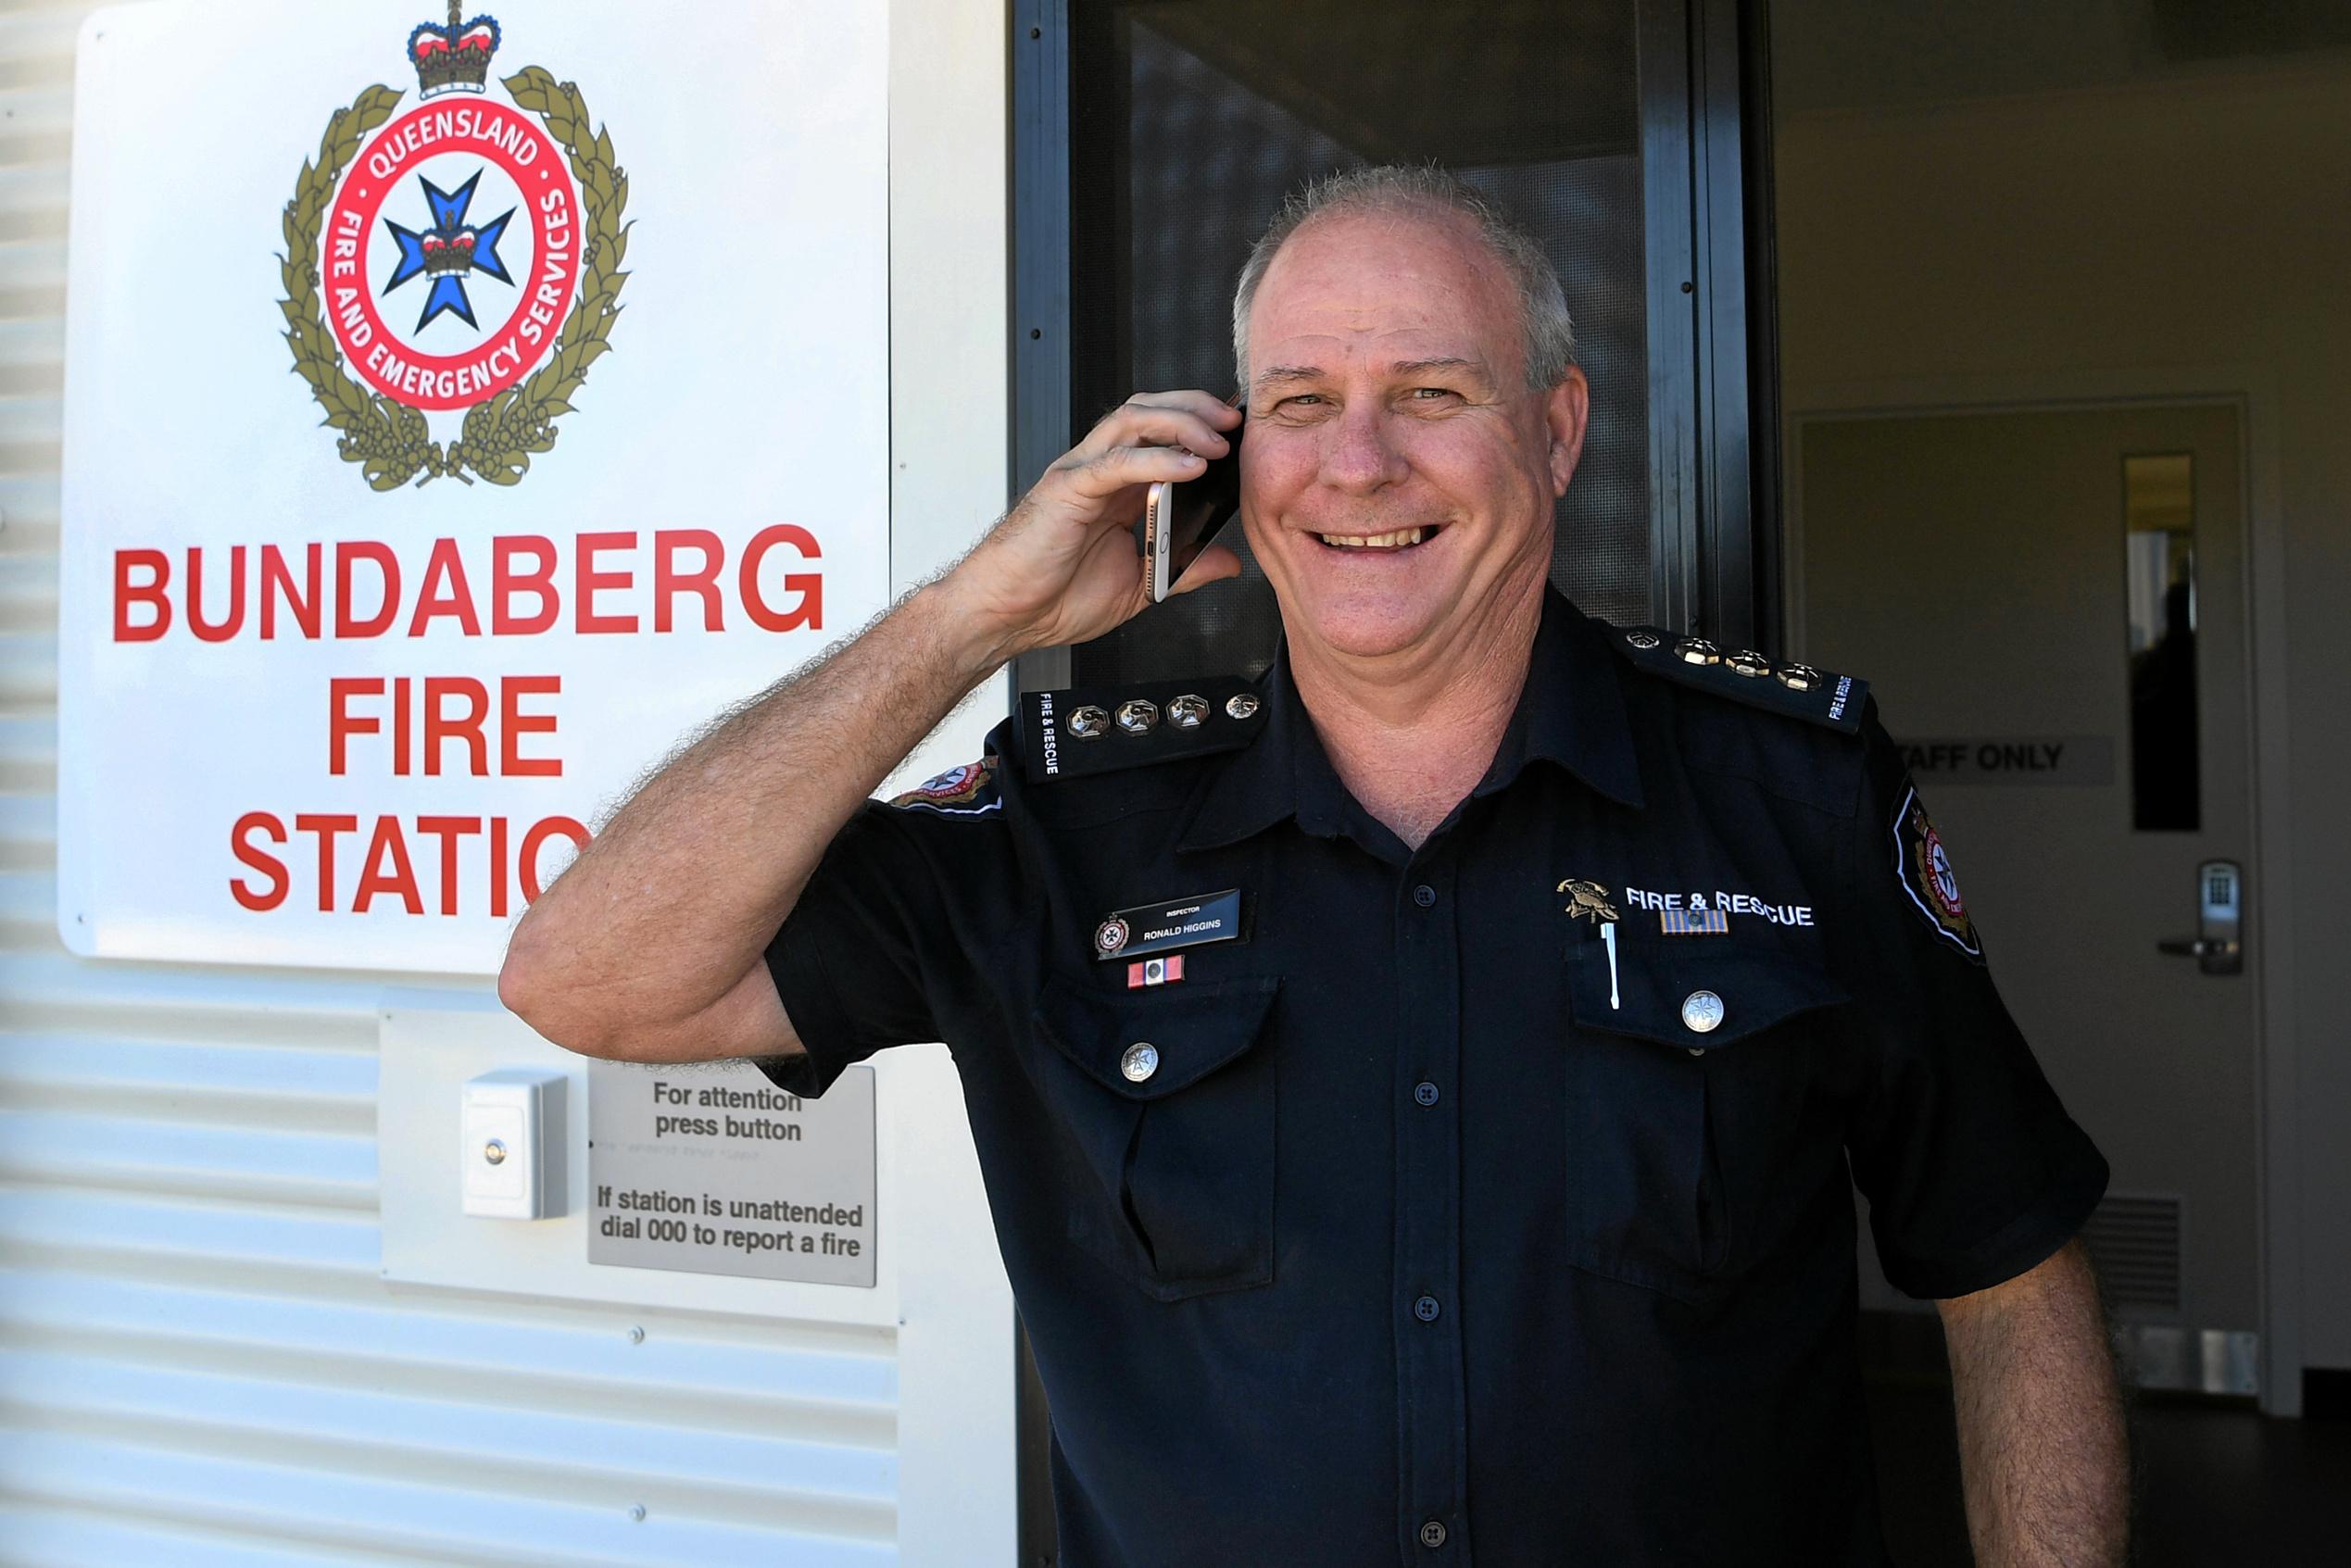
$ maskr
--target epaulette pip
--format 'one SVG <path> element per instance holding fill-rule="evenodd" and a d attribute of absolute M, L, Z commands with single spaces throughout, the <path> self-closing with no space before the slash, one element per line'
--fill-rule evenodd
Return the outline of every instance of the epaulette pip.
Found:
<path fill-rule="evenodd" d="M 1752 650 L 1728 651 L 1706 640 L 1644 626 L 1610 629 L 1611 641 L 1628 660 L 1644 671 L 1759 708 L 1852 734 L 1860 728 L 1867 682 L 1796 662 L 1775 662 Z"/>
<path fill-rule="evenodd" d="M 1238 675 L 1173 682 L 1139 683 L 1119 688 L 1079 688 L 1023 693 L 1019 702 L 1025 777 L 1033 784 L 1241 748 L 1253 742 L 1265 722 L 1261 695 L 1253 683 Z"/>

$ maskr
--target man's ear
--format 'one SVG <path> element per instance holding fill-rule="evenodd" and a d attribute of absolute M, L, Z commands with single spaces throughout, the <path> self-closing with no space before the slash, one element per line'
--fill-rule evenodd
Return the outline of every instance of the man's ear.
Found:
<path fill-rule="evenodd" d="M 1564 495 L 1578 461 L 1587 423 L 1589 393 L 1587 381 L 1579 368 L 1569 366 L 1563 379 L 1545 395 L 1544 416 L 1549 434 L 1548 457 L 1554 500 Z"/>

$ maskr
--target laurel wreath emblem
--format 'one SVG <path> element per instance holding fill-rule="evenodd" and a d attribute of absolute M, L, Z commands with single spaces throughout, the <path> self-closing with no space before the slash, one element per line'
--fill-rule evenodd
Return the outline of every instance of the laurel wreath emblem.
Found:
<path fill-rule="evenodd" d="M 564 149 L 583 192 L 585 213 L 579 292 L 547 362 L 525 381 L 468 408 L 458 438 L 445 446 L 431 439 L 424 413 L 365 388 L 343 370 L 343 356 L 328 328 L 320 301 L 320 233 L 335 185 L 365 139 L 390 118 L 403 94 L 382 84 L 371 85 L 329 120 L 315 160 L 307 160 L 282 220 L 287 250 L 281 258 L 284 297 L 281 301 L 296 372 L 306 381 L 338 436 L 337 450 L 378 492 L 448 475 L 471 484 L 467 470 L 494 484 L 513 485 L 529 470 L 532 455 L 550 451 L 556 441 L 555 419 L 574 410 L 569 400 L 583 383 L 588 368 L 609 349 L 628 239 L 626 172 L 616 165 L 609 130 L 589 133 L 589 112 L 576 83 L 558 82 L 544 69 L 534 65 L 501 82 L 516 105 L 538 116 Z"/>

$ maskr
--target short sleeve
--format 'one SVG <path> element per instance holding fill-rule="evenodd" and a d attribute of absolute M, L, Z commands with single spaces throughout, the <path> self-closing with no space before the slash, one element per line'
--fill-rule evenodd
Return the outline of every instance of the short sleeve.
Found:
<path fill-rule="evenodd" d="M 2109 1168 L 2094 1144 L 2066 1111 L 1997 993 L 1951 859 L 1873 705 L 1865 714 L 1866 772 L 1850 843 L 1851 894 L 1840 951 L 1857 1006 L 1864 1068 L 1846 1137 L 1855 1182 L 1870 1202 L 1870 1226 L 1887 1279 L 1914 1298 L 1950 1298 L 1991 1287 L 2037 1266 L 2081 1227 L 2105 1192 Z"/>
<path fill-rule="evenodd" d="M 821 1097 L 846 1068 L 887 1047 L 949 1038 L 943 1014 L 976 986 L 987 961 L 987 933 L 1002 930 L 1014 879 L 992 759 L 950 771 L 888 803 L 867 801 L 835 837 L 806 888 L 764 951 L 783 1007 L 807 1054 L 749 1058 L 776 1086 L 808 1098 Z"/>

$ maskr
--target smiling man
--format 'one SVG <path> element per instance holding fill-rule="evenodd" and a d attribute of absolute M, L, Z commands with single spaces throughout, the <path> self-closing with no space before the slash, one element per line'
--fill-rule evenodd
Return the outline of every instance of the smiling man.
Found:
<path fill-rule="evenodd" d="M 1946 853 L 1858 681 L 1581 615 L 1548 586 L 1553 507 L 1573 477 L 1587 417 L 1561 290 L 1537 244 L 1441 172 L 1375 169 L 1332 179 L 1294 198 L 1256 246 L 1235 304 L 1237 363 L 1246 395 L 1241 521 L 1285 627 L 1274 666 L 1260 680 L 1177 679 L 1131 690 L 1034 694 L 985 757 L 885 805 L 865 797 L 980 681 L 1022 651 L 1098 636 L 1149 603 L 1129 529 L 1146 486 L 1221 455 L 1242 416 L 1202 391 L 1139 395 L 1104 418 L 951 572 L 708 734 L 647 783 L 520 924 L 500 994 L 551 1040 L 600 1056 L 670 1060 L 748 1057 L 779 1085 L 820 1096 L 849 1064 L 893 1044 L 944 1039 L 953 1048 L 1003 1255 L 1053 1411 L 1054 1502 L 1066 1568 L 1205 1564 L 1880 1563 L 1885 1562 L 1854 1360 L 1854 1185 L 1892 1283 L 1942 1310 L 1959 1408 L 1968 1512 L 1980 1562 L 1992 1565 L 2120 1562 L 2125 1516 L 2121 1423 L 2093 1282 L 2072 1237 L 2104 1191 L 2106 1167 L 2061 1109 L 1984 969 Z M 1238 570 L 1213 546 L 1180 588 Z"/>

